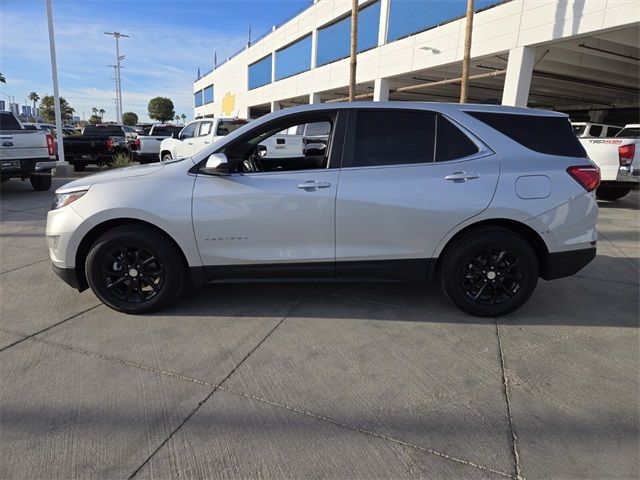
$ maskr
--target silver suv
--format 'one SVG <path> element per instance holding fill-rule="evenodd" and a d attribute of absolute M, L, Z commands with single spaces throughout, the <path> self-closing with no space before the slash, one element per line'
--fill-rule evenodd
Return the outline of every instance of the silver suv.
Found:
<path fill-rule="evenodd" d="M 208 282 L 272 280 L 339 281 L 371 280 L 424 282 L 438 278 L 448 298 L 463 311 L 480 316 L 499 316 L 517 309 L 531 296 L 539 277 L 549 280 L 576 273 L 595 257 L 597 205 L 593 193 L 599 182 L 599 170 L 588 160 L 565 115 L 551 112 L 497 106 L 417 103 L 363 103 L 298 106 L 265 116 L 218 140 L 194 157 L 105 172 L 79 179 L 59 188 L 47 222 L 46 234 L 54 270 L 69 284 L 81 291 L 90 287 L 105 304 L 121 312 L 140 313 L 161 309 L 176 300 L 189 280 L 197 286 Z M 326 143 L 317 144 L 299 156 L 265 156 L 260 143 L 292 127 L 326 121 L 331 127 Z"/>

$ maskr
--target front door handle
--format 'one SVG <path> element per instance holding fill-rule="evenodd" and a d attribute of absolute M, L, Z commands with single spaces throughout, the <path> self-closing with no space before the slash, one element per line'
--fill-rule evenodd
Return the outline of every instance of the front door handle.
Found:
<path fill-rule="evenodd" d="M 315 180 L 311 180 L 297 185 L 297 188 L 302 189 L 306 191 L 315 191 L 321 188 L 327 188 L 331 186 L 331 183 L 327 182 L 322 182 Z"/>
<path fill-rule="evenodd" d="M 453 181 L 456 183 L 463 183 L 469 180 L 475 179 L 479 178 L 480 174 L 473 172 L 453 172 L 455 173 L 445 176 L 445 180 Z"/>

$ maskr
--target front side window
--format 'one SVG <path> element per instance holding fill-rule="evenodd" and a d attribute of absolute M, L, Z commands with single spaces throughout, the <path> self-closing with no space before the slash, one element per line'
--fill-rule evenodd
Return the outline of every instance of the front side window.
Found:
<path fill-rule="evenodd" d="M 329 145 L 334 122 L 331 117 L 317 119 L 317 123 L 328 125 L 327 135 L 309 140 L 302 133 L 309 122 L 284 121 L 274 125 L 269 126 L 251 138 L 230 146 L 226 150 L 231 172 L 240 173 L 278 172 L 320 169 L 327 168 L 329 155 Z"/>
<path fill-rule="evenodd" d="M 183 128 L 181 132 L 180 137 L 182 139 L 194 138 L 196 131 L 196 126 L 197 126 L 199 122 L 195 122 L 190 124 L 189 124 Z"/>
<path fill-rule="evenodd" d="M 436 116 L 433 112 L 396 110 L 359 110 L 357 114 L 355 130 L 355 143 L 352 158 L 346 160 L 342 167 L 358 167 L 429 163 L 434 161 L 434 146 L 436 123 Z"/>
<path fill-rule="evenodd" d="M 199 135 L 200 137 L 209 135 L 211 133 L 212 125 L 213 122 L 209 121 L 205 122 L 201 122 L 200 125 L 198 137 Z"/>

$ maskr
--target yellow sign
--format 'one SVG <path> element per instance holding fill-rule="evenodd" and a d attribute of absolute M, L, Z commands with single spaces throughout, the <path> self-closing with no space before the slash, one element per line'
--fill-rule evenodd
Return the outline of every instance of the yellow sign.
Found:
<path fill-rule="evenodd" d="M 223 115 L 227 116 L 231 116 L 233 113 L 235 106 L 235 95 L 233 95 L 229 92 L 227 92 L 224 97 L 222 103 L 222 111 Z"/>

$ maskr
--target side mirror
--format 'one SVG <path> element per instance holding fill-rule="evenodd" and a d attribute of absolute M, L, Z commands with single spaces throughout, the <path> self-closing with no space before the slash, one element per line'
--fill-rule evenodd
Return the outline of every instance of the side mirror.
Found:
<path fill-rule="evenodd" d="M 221 153 L 216 153 L 209 156 L 204 167 L 202 169 L 203 173 L 214 175 L 225 175 L 229 173 L 229 166 L 227 158 L 225 154 Z"/>
<path fill-rule="evenodd" d="M 261 157 L 265 157 L 267 154 L 267 148 L 265 145 L 259 144 L 257 147 L 257 154 Z"/>
<path fill-rule="evenodd" d="M 322 143 L 309 143 L 305 145 L 304 152 L 304 156 L 320 156 L 325 154 L 326 149 L 326 145 Z"/>

